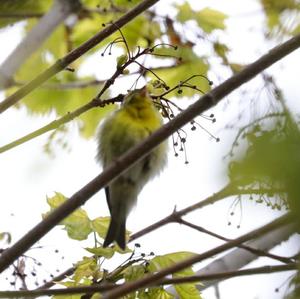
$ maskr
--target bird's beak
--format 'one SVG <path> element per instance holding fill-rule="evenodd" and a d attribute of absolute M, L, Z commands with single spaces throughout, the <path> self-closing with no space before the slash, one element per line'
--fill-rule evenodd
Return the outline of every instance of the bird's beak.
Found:
<path fill-rule="evenodd" d="M 142 97 L 146 97 L 148 94 L 148 90 L 147 92 L 146 84 L 141 90 L 140 94 L 141 94 Z"/>

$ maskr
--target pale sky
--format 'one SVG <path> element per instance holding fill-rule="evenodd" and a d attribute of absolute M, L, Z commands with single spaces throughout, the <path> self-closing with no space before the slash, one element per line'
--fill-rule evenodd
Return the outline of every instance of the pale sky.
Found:
<path fill-rule="evenodd" d="M 46 195 L 51 196 L 55 190 L 69 197 L 98 174 L 102 168 L 95 162 L 96 144 L 94 140 L 83 140 L 79 137 L 76 124 L 70 124 L 71 133 L 68 139 L 72 148 L 71 152 L 62 151 L 59 147 L 55 152 L 55 158 L 50 158 L 42 149 L 49 135 L 46 134 L 1 155 L 0 160 L 0 172 L 2 208 L 0 212 L 0 231 L 10 231 L 14 242 L 41 220 L 41 214 L 48 210 Z M 224 110 L 222 104 L 212 110 L 218 121 L 213 125 L 200 119 L 199 122 L 222 140 L 217 144 L 203 131 L 198 129 L 193 133 L 188 125 L 187 153 L 190 164 L 184 165 L 184 156 L 175 158 L 170 147 L 168 167 L 160 176 L 147 185 L 139 197 L 138 205 L 130 215 L 127 224 L 129 230 L 135 232 L 170 214 L 175 206 L 180 209 L 205 198 L 226 184 L 227 179 L 224 174 L 226 165 L 222 158 L 229 149 L 234 132 L 220 131 L 224 124 L 233 117 L 230 110 Z M 263 39 L 259 31 L 263 20 L 259 12 L 259 7 L 254 0 L 202 1 L 190 0 L 191 4 L 200 8 L 209 4 L 213 7 L 234 16 L 228 24 L 228 34 L 224 38 L 232 48 L 232 56 L 245 64 L 259 57 L 268 46 L 260 43 Z M 248 201 L 244 199 L 241 229 L 235 228 L 240 220 L 239 212 L 232 220 L 233 225 L 228 227 L 228 211 L 233 199 L 227 199 L 222 202 L 193 213 L 186 218 L 191 221 L 229 238 L 235 237 L 268 222 L 280 213 Z M 163 254 L 178 251 L 190 251 L 201 253 L 221 243 L 211 238 L 173 223 L 152 233 L 136 241 L 142 244 L 141 252 Z M 93 246 L 93 240 L 82 242 L 68 240 L 64 231 L 59 227 L 48 234 L 40 243 L 45 248 L 32 250 L 27 254 L 39 258 L 43 263 L 45 277 L 50 278 L 48 273 L 66 269 L 84 255 L 89 255 L 80 248 Z M 221 299 L 241 298 L 246 299 L 278 299 L 283 297 L 285 287 L 277 295 L 274 291 L 291 273 L 264 275 L 232 279 L 220 284 Z M 0 146 L 42 126 L 55 118 L 54 113 L 41 117 L 29 117 L 24 108 L 18 109 L 13 108 L 0 115 L 0 123 L 1 132 Z M 285 67 L 282 73 L 277 66 L 272 69 L 277 72 L 290 100 L 298 93 L 298 83 L 285 78 L 299 78 L 299 68 L 293 62 L 300 58 L 299 51 L 279 63 Z M 16 25 L 8 29 L 0 31 L 0 62 L 4 60 L 21 38 L 21 25 Z M 104 193 L 100 192 L 84 206 L 91 218 L 108 215 Z M 299 250 L 299 238 L 294 237 L 273 252 L 284 255 L 292 254 Z M 83 68 L 82 73 L 90 71 L 99 77 L 103 76 L 103 67 L 95 69 L 95 63 L 91 61 Z M 255 266 L 275 263 L 267 259 L 260 258 L 249 266 Z M 215 299 L 213 290 L 209 289 L 203 293 L 203 299 Z M 236 92 L 226 99 L 230 102 L 239 102 L 240 94 Z M 8 283 L 1 280 L 0 286 L 4 289 L 8 288 Z M 159 5 L 167 5 L 174 2 L 169 0 Z M 201 269 L 203 265 L 195 265 L 194 270 Z M 189 102 L 184 101 L 180 105 L 186 106 Z M 60 250 L 59 254 L 54 253 L 55 248 Z M 59 259 L 63 254 L 64 260 Z"/>

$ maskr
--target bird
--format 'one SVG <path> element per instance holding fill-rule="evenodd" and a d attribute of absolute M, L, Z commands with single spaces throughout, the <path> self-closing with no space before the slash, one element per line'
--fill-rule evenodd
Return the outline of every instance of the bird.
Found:
<path fill-rule="evenodd" d="M 142 88 L 133 90 L 125 96 L 121 107 L 106 118 L 101 125 L 97 136 L 98 146 L 97 155 L 97 159 L 102 165 L 104 170 L 107 167 L 123 154 L 142 141 L 163 125 L 163 118 L 157 107 L 150 96 L 146 86 Z M 106 247 L 115 241 L 120 248 L 125 250 L 126 246 L 126 219 L 132 208 L 136 205 L 138 196 L 141 191 L 148 181 L 161 172 L 161 170 L 165 167 L 167 159 L 167 141 L 159 144 L 156 148 L 135 164 L 120 175 L 106 186 L 105 191 L 107 202 L 111 217 L 109 227 L 102 247 Z"/>

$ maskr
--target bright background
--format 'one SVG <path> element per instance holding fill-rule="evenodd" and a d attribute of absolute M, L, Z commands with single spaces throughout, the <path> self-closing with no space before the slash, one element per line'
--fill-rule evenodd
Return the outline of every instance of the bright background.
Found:
<path fill-rule="evenodd" d="M 95 162 L 96 148 L 95 140 L 84 140 L 79 136 L 76 123 L 69 124 L 72 129 L 68 139 L 72 149 L 68 151 L 57 149 L 53 158 L 43 152 L 43 146 L 47 140 L 47 134 L 6 152 L 0 156 L 1 207 L 0 212 L 0 232 L 9 230 L 15 242 L 41 220 L 41 214 L 47 211 L 46 196 L 52 196 L 56 190 L 69 197 L 101 172 L 101 167 Z M 128 229 L 135 232 L 170 214 L 174 207 L 180 209 L 201 200 L 217 191 L 227 183 L 226 170 L 227 160 L 222 159 L 229 151 L 235 131 L 224 130 L 224 125 L 235 119 L 243 100 L 239 92 L 234 92 L 219 105 L 206 114 L 214 113 L 217 119 L 216 125 L 198 117 L 198 121 L 221 140 L 218 144 L 202 130 L 191 131 L 187 125 L 187 153 L 189 164 L 185 165 L 183 154 L 175 159 L 170 145 L 168 168 L 159 176 L 147 185 L 139 197 L 138 205 L 128 219 Z M 213 7 L 229 15 L 227 35 L 223 37 L 232 47 L 232 55 L 237 62 L 250 63 L 273 45 L 262 44 L 263 38 L 261 30 L 263 19 L 259 6 L 255 0 L 202 1 L 190 0 L 191 5 L 201 8 L 207 6 Z M 229 209 L 234 199 L 231 198 L 190 214 L 186 219 L 229 238 L 234 238 L 266 223 L 280 214 L 246 199 L 243 200 L 242 216 L 238 208 L 233 218 L 229 216 Z M 39 270 L 43 274 L 38 278 L 39 284 L 44 279 L 50 279 L 50 273 L 56 274 L 68 268 L 84 255 L 89 255 L 82 248 L 94 245 L 92 240 L 81 242 L 69 240 L 63 230 L 59 227 L 47 234 L 37 246 L 43 247 L 30 250 L 27 254 L 40 260 L 42 264 Z M 201 253 L 221 243 L 217 240 L 177 224 L 171 224 L 149 234 L 136 241 L 142 245 L 141 252 L 160 254 L 186 250 Z M 263 275 L 231 279 L 220 284 L 221 299 L 255 299 L 282 298 L 289 282 L 285 283 L 277 294 L 274 290 L 290 277 L 291 272 Z M 0 144 L 3 145 L 46 124 L 55 118 L 54 113 L 40 117 L 29 117 L 24 108 L 12 108 L 0 115 Z M 271 68 L 271 72 L 276 74 L 280 86 L 284 86 L 285 94 L 293 107 L 297 98 L 298 90 L 299 66 L 294 62 L 300 59 L 299 50 Z M 0 31 L 0 61 L 2 62 L 22 38 L 22 23 Z M 91 218 L 108 215 L 104 194 L 102 190 L 84 206 Z M 82 74 L 95 73 L 99 79 L 108 78 L 103 72 L 105 64 L 111 70 L 111 60 L 106 57 L 100 61 L 89 60 L 82 70 Z M 299 251 L 299 237 L 293 236 L 289 241 L 276 248 L 271 252 L 289 256 Z M 10 288 L 11 272 L 6 272 L 0 279 L 0 285 L 2 289 Z M 171 11 L 168 6 L 175 1 L 165 0 L 159 3 L 159 11 Z M 249 266 L 276 263 L 266 258 L 260 258 Z M 219 77 L 225 78 L 229 75 L 221 73 L 210 74 L 216 86 Z M 215 298 L 213 288 L 203 292 L 203 298 Z M 185 108 L 192 101 L 182 100 L 179 104 Z M 201 269 L 208 262 L 196 265 L 193 270 Z M 225 108 L 224 102 L 230 103 L 232 107 Z M 129 86 L 123 85 L 120 91 L 124 91 Z M 236 228 L 241 220 L 241 229 Z M 227 225 L 229 218 L 233 225 Z M 0 101 L 5 97 L 0 93 Z M 112 263 L 106 262 L 107 268 Z"/>

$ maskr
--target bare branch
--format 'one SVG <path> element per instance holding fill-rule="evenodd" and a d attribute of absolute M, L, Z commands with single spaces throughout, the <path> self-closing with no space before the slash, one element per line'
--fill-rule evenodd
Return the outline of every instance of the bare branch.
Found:
<path fill-rule="evenodd" d="M 212 274 L 216 272 L 221 272 L 236 271 L 241 268 L 244 267 L 254 260 L 257 259 L 257 255 L 245 250 L 237 248 L 225 255 L 213 261 L 204 267 L 196 271 L 196 275 L 201 275 Z M 269 231 L 268 233 L 264 234 L 258 238 L 246 243 L 245 245 L 265 251 L 267 251 L 277 246 L 288 239 L 291 235 L 295 233 L 295 227 L 292 223 L 291 225 L 286 225 L 274 230 Z M 219 279 L 217 280 L 212 280 L 203 286 L 197 286 L 198 290 L 202 290 L 209 287 L 219 283 L 223 280 Z"/>
<path fill-rule="evenodd" d="M 127 13 L 120 18 L 113 24 L 105 28 L 80 46 L 69 53 L 64 57 L 60 59 L 53 65 L 17 91 L 8 97 L 0 103 L 0 114 L 6 110 L 10 107 L 15 104 L 25 96 L 31 92 L 50 78 L 62 70 L 66 68 L 69 64 L 73 62 L 95 46 L 129 22 L 144 11 L 159 1 L 160 0 L 144 0 Z"/>
<path fill-rule="evenodd" d="M 145 228 L 134 234 L 130 236 L 130 241 L 132 241 L 169 223 L 176 222 L 180 223 L 181 217 L 191 212 L 204 207 L 208 205 L 212 204 L 224 198 L 234 195 L 257 194 L 261 194 L 270 193 L 270 191 L 275 192 L 284 192 L 281 190 L 277 190 L 279 191 L 267 189 L 249 189 L 251 188 L 240 190 L 231 185 L 227 185 L 227 186 L 210 196 L 205 199 L 198 202 L 183 209 L 178 211 L 174 211 L 168 216 Z"/>
<path fill-rule="evenodd" d="M 223 272 L 208 274 L 196 275 L 187 277 L 168 279 L 163 280 L 160 285 L 177 284 L 193 282 L 199 282 L 215 280 L 223 280 L 235 277 L 252 275 L 263 274 L 267 274 L 277 272 L 297 270 L 298 264 L 296 263 L 291 263 L 286 265 L 266 266 L 258 267 L 242 270 Z"/>
<path fill-rule="evenodd" d="M 123 73 L 123 71 L 139 57 L 143 55 L 147 54 L 148 50 L 147 48 L 142 51 L 137 53 L 121 66 L 117 68 L 112 76 L 107 80 L 105 82 L 103 86 L 100 91 L 96 97 L 86 104 L 82 106 L 71 112 L 69 112 L 59 119 L 53 121 L 39 129 L 20 138 L 0 148 L 0 153 L 4 152 L 19 145 L 24 143 L 45 133 L 52 130 L 56 129 L 60 126 L 72 120 L 87 111 L 93 108 L 98 107 L 103 107 L 107 104 L 112 103 L 122 97 L 124 96 L 120 95 L 112 99 L 102 101 L 101 97 L 104 93 L 110 86 L 114 84 L 115 80 Z"/>
<path fill-rule="evenodd" d="M 74 81 L 70 82 L 54 83 L 46 83 L 42 84 L 41 88 L 47 89 L 62 90 L 76 89 L 87 88 L 93 86 L 98 86 L 103 84 L 110 79 L 105 79 L 101 80 L 93 79 L 95 80 L 83 81 Z M 176 68 L 176 65 L 172 65 L 168 66 L 163 66 L 147 68 L 152 71 L 165 70 Z M 21 86 L 27 84 L 26 82 L 15 81 L 11 83 L 9 87 L 14 86 Z M 141 70 L 138 70 L 120 77 L 123 78 L 129 76 L 141 74 Z M 143 70 L 143 73 L 147 73 L 147 70 Z"/>
<path fill-rule="evenodd" d="M 237 248 L 236 249 L 217 259 L 216 259 L 204 267 L 196 271 L 196 275 L 208 275 L 213 274 L 217 272 L 231 272 L 236 271 L 241 268 L 246 266 L 254 260 L 257 259 L 257 255 L 245 250 Z M 269 231 L 268 233 L 264 234 L 258 238 L 246 243 L 245 245 L 248 245 L 254 248 L 260 249 L 264 251 L 267 251 L 276 246 L 277 246 L 289 238 L 295 231 L 295 227 L 292 223 L 291 225 L 287 225 L 274 230 Z M 215 280 L 211 280 L 203 285 L 197 285 L 197 289 L 201 291 L 205 289 L 218 284 L 227 278 L 216 278 Z M 172 285 L 165 290 L 177 296 L 177 292 Z M 296 260 L 296 257 L 290 257 L 291 259 Z"/>
<path fill-rule="evenodd" d="M 8 86 L 12 78 L 15 73 L 20 67 L 44 42 L 52 33 L 56 28 L 59 25 L 67 18 L 67 16 L 74 12 L 80 8 L 80 3 L 78 0 L 74 1 L 70 0 L 56 0 L 53 5 L 49 12 L 48 12 L 42 17 L 38 23 L 27 35 L 23 40 L 0 66 L 0 88 Z"/>
<path fill-rule="evenodd" d="M 151 274 L 133 282 L 128 282 L 110 291 L 104 292 L 101 298 L 106 299 L 115 299 L 130 293 L 137 290 L 157 283 L 158 284 L 168 275 L 172 274 L 191 266 L 196 263 L 200 262 L 215 255 L 239 245 L 254 238 L 256 238 L 268 232 L 269 231 L 287 224 L 292 222 L 291 215 L 287 214 L 269 223 L 263 227 L 252 231 L 238 238 L 200 254 L 195 255 L 171 266 L 163 269 L 153 274 Z"/>
<path fill-rule="evenodd" d="M 196 275 L 192 276 L 169 279 L 163 279 L 159 285 L 178 284 L 196 282 L 201 282 L 219 279 L 226 279 L 234 277 L 253 275 L 262 274 L 266 274 L 287 271 L 291 271 L 296 270 L 298 265 L 296 263 L 292 263 L 287 265 L 265 266 L 236 271 L 232 271 L 215 273 L 206 275 Z M 81 287 L 73 287 L 62 289 L 40 290 L 18 291 L 0 291 L 0 298 L 11 298 L 22 297 L 26 298 L 31 297 L 33 298 L 41 296 L 61 295 L 80 294 L 91 294 L 115 288 L 117 286 L 113 284 L 108 284 L 106 285 L 91 286 Z"/>
<path fill-rule="evenodd" d="M 160 220 L 141 230 L 131 235 L 128 242 L 132 242 L 141 237 L 167 224 L 172 223 L 180 221 L 181 217 L 197 209 L 200 209 L 208 205 L 215 203 L 220 200 L 230 196 L 248 194 L 260 194 L 269 193 L 271 189 L 260 189 L 262 190 L 252 189 L 238 190 L 229 185 L 210 196 L 198 202 L 183 209 L 178 211 L 174 211 L 169 215 Z M 59 276 L 55 277 L 48 282 L 38 288 L 38 289 L 42 289 L 51 287 L 55 285 L 54 281 L 60 281 L 66 277 L 66 275 L 72 275 L 76 269 L 73 266 L 61 274 Z M 283 192 L 280 189 L 279 192 Z M 67 272 L 69 274 L 63 274 Z M 274 192 L 274 190 L 271 191 Z"/>
<path fill-rule="evenodd" d="M 158 145 L 184 125 L 193 120 L 196 116 L 217 104 L 221 99 L 232 91 L 246 82 L 274 63 L 290 53 L 300 46 L 300 35 L 297 35 L 281 45 L 274 48 L 255 62 L 251 64 L 239 73 L 230 78 L 207 94 L 203 96 L 197 101 L 139 144 L 128 151 L 108 167 L 99 175 L 77 192 L 66 202 L 56 209 L 11 247 L 4 251 L 0 257 L 0 273 L 4 270 L 35 243 L 66 217 L 86 202 L 91 197 L 129 167 L 141 159 Z M 235 244 L 233 240 L 227 244 L 233 244 L 237 245 L 241 243 Z M 148 280 L 142 283 L 148 283 Z"/>
<path fill-rule="evenodd" d="M 243 245 L 236 246 L 238 247 L 246 250 L 258 256 L 265 256 L 279 261 L 285 263 L 290 263 L 292 262 L 290 258 L 284 257 L 269 253 L 260 249 L 254 248 L 247 245 Z M 182 219 L 181 218 L 178 222 L 189 227 L 194 229 L 200 232 L 205 233 L 209 235 L 224 241 L 231 241 L 231 239 L 227 238 L 224 237 L 218 234 L 212 232 L 204 228 L 189 222 Z"/>

